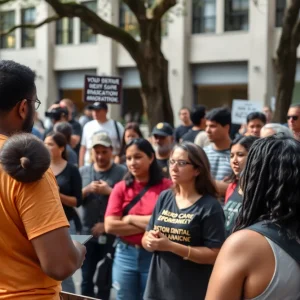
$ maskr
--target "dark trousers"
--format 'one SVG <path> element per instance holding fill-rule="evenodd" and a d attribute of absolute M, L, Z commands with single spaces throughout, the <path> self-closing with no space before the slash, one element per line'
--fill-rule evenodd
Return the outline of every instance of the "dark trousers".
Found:
<path fill-rule="evenodd" d="M 93 241 L 90 241 L 85 244 L 87 252 L 86 253 L 86 257 L 81 269 L 82 269 L 82 280 L 81 289 L 82 295 L 92 297 L 96 297 L 103 300 L 109 300 L 110 293 L 110 289 L 106 291 L 101 291 L 103 290 L 98 291 L 97 295 L 95 295 L 94 290 L 94 286 L 93 279 L 96 269 L 97 263 L 105 257 L 107 253 L 112 251 L 112 244 L 99 244 Z"/>

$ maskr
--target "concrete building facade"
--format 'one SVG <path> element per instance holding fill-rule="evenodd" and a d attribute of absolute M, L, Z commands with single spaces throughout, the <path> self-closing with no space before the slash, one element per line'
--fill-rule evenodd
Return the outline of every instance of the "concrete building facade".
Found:
<path fill-rule="evenodd" d="M 233 99 L 246 99 L 268 104 L 275 95 L 276 80 L 274 62 L 281 31 L 280 27 L 285 7 L 285 0 L 187 0 L 185 5 L 180 2 L 165 18 L 162 46 L 163 52 L 169 61 L 169 86 L 172 104 L 177 121 L 177 111 L 183 106 L 191 106 L 196 103 L 201 103 L 210 108 L 222 105 L 231 105 Z M 11 59 L 29 66 L 36 71 L 38 95 L 42 103 L 40 110 L 42 114 L 50 104 L 63 97 L 71 97 L 82 110 L 84 105 L 81 100 L 85 74 L 111 75 L 123 77 L 124 99 L 122 106 L 111 106 L 111 113 L 115 118 L 120 117 L 130 110 L 142 110 L 142 103 L 139 93 L 140 79 L 134 62 L 124 48 L 110 39 L 99 35 L 95 36 L 77 17 L 72 20 L 66 19 L 45 25 L 35 30 L 19 29 L 1 38 L 0 45 L 0 59 Z M 38 23 L 53 15 L 52 9 L 42 0 L 17 1 L 1 6 L 0 21 L 4 30 L 21 23 Z M 127 8 L 116 0 L 81 1 L 111 23 L 135 34 L 138 30 L 134 18 Z M 297 68 L 295 98 L 300 94 L 300 64 Z"/>

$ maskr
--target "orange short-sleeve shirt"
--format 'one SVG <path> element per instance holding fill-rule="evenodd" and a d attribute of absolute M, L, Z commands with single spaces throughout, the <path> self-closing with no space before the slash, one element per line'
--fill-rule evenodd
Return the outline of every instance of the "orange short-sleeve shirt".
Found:
<path fill-rule="evenodd" d="M 38 258 L 30 240 L 58 228 L 69 226 L 61 203 L 55 178 L 50 169 L 44 175 L 42 179 L 36 182 L 23 184 L 16 181 L 9 176 L 0 167 L 0 299 L 48 300 L 53 299 L 59 299 L 59 293 L 61 289 L 61 283 L 49 277 L 42 271 Z M 0 135 L 0 149 L 7 138 L 6 136 Z"/>

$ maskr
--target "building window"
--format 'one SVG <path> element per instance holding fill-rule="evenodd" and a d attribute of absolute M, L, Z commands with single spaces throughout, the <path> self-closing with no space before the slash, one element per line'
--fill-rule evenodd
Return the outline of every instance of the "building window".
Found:
<path fill-rule="evenodd" d="M 21 44 L 23 48 L 35 47 L 35 29 L 23 28 L 21 30 L 22 35 L 22 39 Z M 36 15 L 36 10 L 37 9 L 33 8 L 22 9 L 22 24 L 33 24 L 35 23 Z"/>
<path fill-rule="evenodd" d="M 82 43 L 95 43 L 96 41 L 96 36 L 97 35 L 93 34 L 93 30 L 83 22 L 81 22 L 80 41 Z M 81 3 L 96 13 L 97 11 L 97 1 L 90 1 L 88 2 Z"/>
<path fill-rule="evenodd" d="M 119 23 L 120 27 L 130 34 L 135 37 L 139 36 L 139 26 L 135 16 L 131 11 L 128 6 L 124 3 L 121 3 L 120 6 L 120 18 Z"/>
<path fill-rule="evenodd" d="M 283 23 L 283 20 L 286 7 L 286 0 L 276 0 L 276 27 L 281 27 Z"/>
<path fill-rule="evenodd" d="M 249 10 L 249 0 L 226 0 L 225 3 L 225 31 L 231 31 L 248 30 Z"/>
<path fill-rule="evenodd" d="M 129 7 L 124 3 L 120 4 L 119 22 L 119 26 L 134 37 L 137 38 L 140 34 L 139 25 L 137 20 L 135 16 L 131 11 Z M 163 36 L 167 36 L 168 34 L 168 24 L 169 20 L 167 12 L 163 17 L 161 23 L 162 21 L 161 34 Z M 152 2 L 150 2 L 150 7 L 152 4 Z"/>
<path fill-rule="evenodd" d="M 192 33 L 214 33 L 216 29 L 216 0 L 193 0 L 192 8 L 193 12 L 192 23 Z"/>
<path fill-rule="evenodd" d="M 73 44 L 73 19 L 69 18 L 62 18 L 56 22 L 56 44 L 61 45 Z"/>
<path fill-rule="evenodd" d="M 7 11 L 5 12 L 1 12 L 0 15 L 0 28 L 2 28 L 3 32 L 5 32 L 12 28 L 14 25 L 15 27 L 15 11 Z M 1 36 L 0 47 L 4 49 L 9 48 L 15 48 L 16 44 L 15 37 L 15 33 L 14 31 L 6 35 L 3 35 Z"/>

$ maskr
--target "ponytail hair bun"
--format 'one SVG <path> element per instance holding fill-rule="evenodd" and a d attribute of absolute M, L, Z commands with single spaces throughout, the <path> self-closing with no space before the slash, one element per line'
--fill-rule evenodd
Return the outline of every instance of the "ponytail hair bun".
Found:
<path fill-rule="evenodd" d="M 20 161 L 21 165 L 21 166 L 23 169 L 27 169 L 30 168 L 30 163 L 31 163 L 29 159 L 26 157 L 21 157 Z"/>
<path fill-rule="evenodd" d="M 48 150 L 42 141 L 33 135 L 28 133 L 23 133 L 19 134 L 16 134 L 8 138 L 4 144 L 0 151 L 0 162 L 4 171 L 17 181 L 25 183 L 33 182 L 41 179 L 44 174 L 50 166 L 50 155 Z"/>

